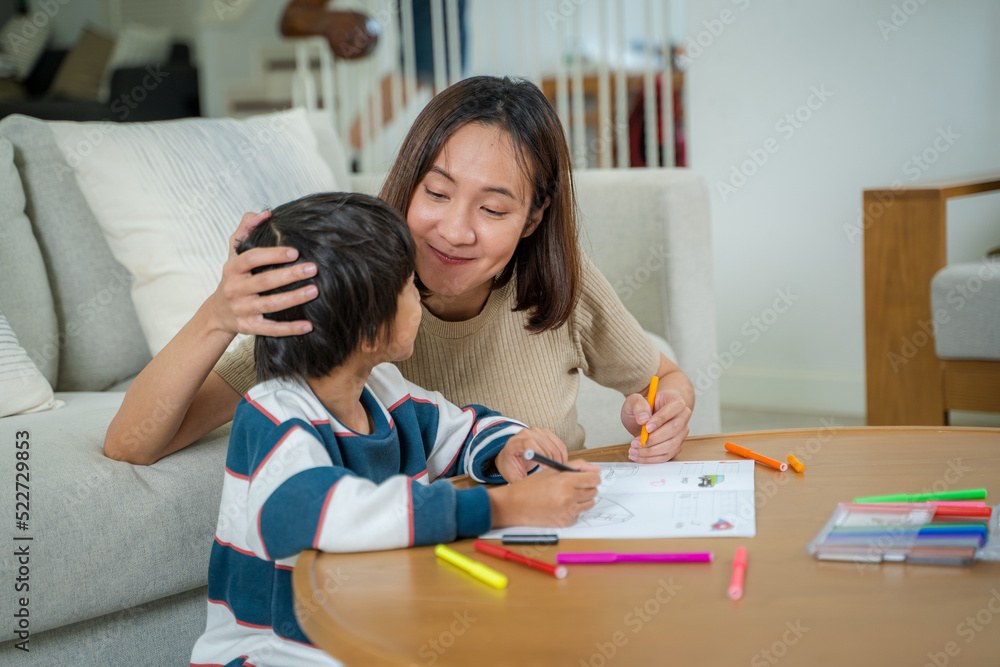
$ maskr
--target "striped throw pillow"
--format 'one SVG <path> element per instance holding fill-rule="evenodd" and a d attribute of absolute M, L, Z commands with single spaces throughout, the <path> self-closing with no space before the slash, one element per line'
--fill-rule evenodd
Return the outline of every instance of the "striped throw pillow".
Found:
<path fill-rule="evenodd" d="M 55 400 L 51 386 L 32 361 L 19 343 L 4 314 L 0 311 L 0 418 L 15 414 L 48 410 L 63 406 L 64 402 Z"/>

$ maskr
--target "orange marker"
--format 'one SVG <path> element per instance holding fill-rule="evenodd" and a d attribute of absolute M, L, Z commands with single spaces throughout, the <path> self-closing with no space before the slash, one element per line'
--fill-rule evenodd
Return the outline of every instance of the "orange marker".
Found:
<path fill-rule="evenodd" d="M 730 442 L 725 442 L 725 449 L 742 457 L 754 460 L 781 471 L 786 471 L 788 468 L 788 464 L 756 453 L 746 448 L 734 444 Z"/>
<path fill-rule="evenodd" d="M 655 411 L 655 398 L 659 380 L 658 376 L 653 376 L 651 378 L 648 396 L 648 402 L 650 406 L 651 412 Z M 646 443 L 649 435 L 645 425 L 643 425 L 640 436 L 640 443 L 643 448 Z"/>
<path fill-rule="evenodd" d="M 792 453 L 786 456 L 788 463 L 796 472 L 800 473 L 804 472 L 804 466 Z"/>

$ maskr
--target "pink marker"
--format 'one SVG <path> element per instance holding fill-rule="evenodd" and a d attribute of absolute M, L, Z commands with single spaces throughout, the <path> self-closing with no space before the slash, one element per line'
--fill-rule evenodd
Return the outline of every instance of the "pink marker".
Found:
<path fill-rule="evenodd" d="M 743 594 L 745 575 L 747 564 L 747 553 L 745 548 L 741 546 L 736 549 L 733 564 L 733 571 L 728 593 L 729 598 L 734 601 L 742 598 Z"/>
<path fill-rule="evenodd" d="M 649 553 L 630 553 L 598 552 L 578 552 L 574 553 L 557 553 L 556 558 L 558 564 L 603 564 L 621 562 L 694 563 L 712 562 L 712 552 Z"/>

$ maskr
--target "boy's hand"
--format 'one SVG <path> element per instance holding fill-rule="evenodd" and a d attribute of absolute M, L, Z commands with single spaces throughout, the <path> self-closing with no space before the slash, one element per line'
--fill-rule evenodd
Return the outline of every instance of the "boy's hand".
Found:
<path fill-rule="evenodd" d="M 528 461 L 523 458 L 524 452 L 530 449 L 537 453 L 562 463 L 566 463 L 568 459 L 566 446 L 555 434 L 546 429 L 530 428 L 521 431 L 508 439 L 504 447 L 495 459 L 497 469 L 507 482 L 514 482 L 524 479 L 529 471 L 537 466 L 538 462 Z"/>
<path fill-rule="evenodd" d="M 573 525 L 580 513 L 593 508 L 600 480 L 600 467 L 582 461 L 571 461 L 566 464 L 582 472 L 564 472 L 545 470 L 512 484 L 490 487 L 488 491 L 490 498 L 493 529 L 508 526 L 533 526 L 562 527 Z"/>
<path fill-rule="evenodd" d="M 688 423 L 692 413 L 679 392 L 674 390 L 657 391 L 654 403 L 657 410 L 651 415 L 648 400 L 639 394 L 635 394 L 628 396 L 621 410 L 622 425 L 634 436 L 629 453 L 629 458 L 639 463 L 658 463 L 670 460 L 681 450 L 684 440 L 689 433 Z M 643 425 L 647 425 L 648 438 L 645 446 L 641 448 L 639 434 Z"/>

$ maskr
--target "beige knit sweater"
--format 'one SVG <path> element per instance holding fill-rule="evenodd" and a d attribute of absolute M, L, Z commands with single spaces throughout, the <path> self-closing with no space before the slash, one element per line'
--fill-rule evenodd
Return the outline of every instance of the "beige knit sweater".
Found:
<path fill-rule="evenodd" d="M 599 383 L 629 395 L 642 390 L 659 367 L 659 352 L 590 260 L 584 259 L 581 297 L 568 323 L 558 329 L 534 335 L 525 330 L 526 312 L 512 312 L 516 296 L 512 283 L 493 291 L 482 311 L 472 319 L 460 322 L 445 322 L 424 309 L 412 357 L 396 364 L 407 380 L 440 393 L 456 405 L 481 404 L 532 426 L 551 429 L 572 451 L 584 447 L 584 430 L 578 423 L 575 403 L 580 384 L 579 370 Z M 255 384 L 252 337 L 223 357 L 214 369 L 242 396 Z"/>

